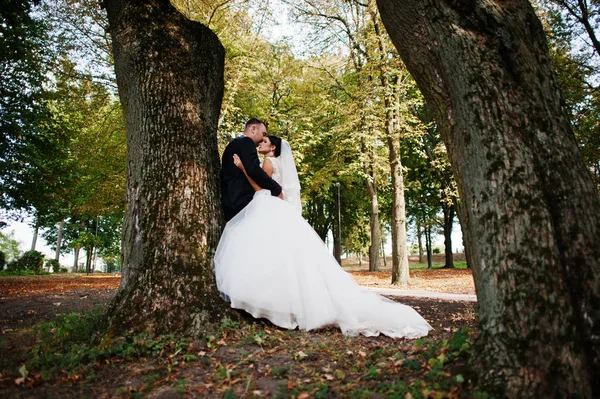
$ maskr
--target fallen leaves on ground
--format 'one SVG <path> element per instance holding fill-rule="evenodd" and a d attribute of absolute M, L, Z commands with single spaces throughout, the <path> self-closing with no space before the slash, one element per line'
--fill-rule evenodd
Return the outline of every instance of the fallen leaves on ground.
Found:
<path fill-rule="evenodd" d="M 111 275 L 107 274 L 99 275 L 71 274 L 53 274 L 49 275 L 0 277 L 0 299 L 9 299 L 26 296 L 50 293 L 58 293 L 83 289 L 94 289 L 98 290 L 107 289 L 116 289 L 120 282 L 120 275 Z"/>
<path fill-rule="evenodd" d="M 350 273 L 358 284 L 369 287 L 388 288 L 407 290 L 419 290 L 457 294 L 475 294 L 474 282 L 471 270 L 465 269 L 428 269 L 424 270 L 410 270 L 411 281 L 409 286 L 396 286 L 391 284 L 391 271 L 370 272 L 366 271 L 354 271 Z"/>
<path fill-rule="evenodd" d="M 13 397 L 26 392 L 33 397 L 92 397 L 177 396 L 211 398 L 292 397 L 300 398 L 337 397 L 357 398 L 412 397 L 438 397 L 457 398 L 465 394 L 461 369 L 466 361 L 462 358 L 446 363 L 450 349 L 437 345 L 447 341 L 457 330 L 476 325 L 476 303 L 419 298 L 403 298 L 395 300 L 413 307 L 435 327 L 428 337 L 420 340 L 393 339 L 385 337 L 345 337 L 336 327 L 309 332 L 279 329 L 267 322 L 235 322 L 223 327 L 222 333 L 207 342 L 199 342 L 193 353 L 195 360 L 164 365 L 154 358 L 120 359 L 98 363 L 90 375 L 70 374 L 68 370 L 52 383 L 43 382 L 38 370 L 30 370 L 26 380 L 17 369 L 29 359 L 26 350 L 33 345 L 28 328 L 15 328 L 28 324 L 4 314 L 3 328 L 9 327 L 4 334 L 0 360 L 9 361 L 8 356 L 17 356 L 12 373 L 5 369 L 0 370 L 0 396 Z M 71 312 L 84 303 L 107 303 L 121 280 L 112 276 L 67 275 L 63 276 L 33 276 L 0 278 L 0 291 L 12 299 L 0 302 L 13 315 L 17 304 L 23 309 L 18 318 L 34 322 L 57 313 Z M 468 270 L 435 270 L 414 272 L 413 279 L 432 282 L 460 280 L 460 275 L 471 278 Z"/>

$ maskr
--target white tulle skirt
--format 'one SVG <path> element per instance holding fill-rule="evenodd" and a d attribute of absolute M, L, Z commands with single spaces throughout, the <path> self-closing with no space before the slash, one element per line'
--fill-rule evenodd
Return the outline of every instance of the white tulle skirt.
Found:
<path fill-rule="evenodd" d="M 256 318 L 266 318 L 274 324 L 283 328 L 309 330 L 331 325 L 338 326 L 345 335 L 357 335 L 374 336 L 382 334 L 392 337 L 416 338 L 427 335 L 432 327 L 411 307 L 397 303 L 374 293 L 363 291 L 348 273 L 343 271 L 320 238 L 312 228 L 290 204 L 270 195 L 269 191 L 263 190 L 256 193 L 249 205 L 227 223 L 215 255 L 215 273 L 218 289 L 234 308 L 245 310 Z"/>

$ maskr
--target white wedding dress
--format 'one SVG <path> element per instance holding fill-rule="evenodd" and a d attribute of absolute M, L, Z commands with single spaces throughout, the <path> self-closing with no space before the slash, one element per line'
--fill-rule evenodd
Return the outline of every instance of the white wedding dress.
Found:
<path fill-rule="evenodd" d="M 318 235 L 300 214 L 295 199 L 291 203 L 272 196 L 268 190 L 262 190 L 255 193 L 253 200 L 237 215 L 227 223 L 215 254 L 215 273 L 218 289 L 234 308 L 245 310 L 256 318 L 266 318 L 274 324 L 283 328 L 309 330 L 332 325 L 338 326 L 345 335 L 353 336 L 359 334 L 374 336 L 381 334 L 397 338 L 401 337 L 414 338 L 425 336 L 432 327 L 412 308 L 395 302 L 371 292 L 363 291 L 355 282 L 352 277 L 341 268 Z M 286 192 L 286 188 L 281 182 L 281 165 L 278 158 L 272 158 L 274 169 L 272 178 L 280 183 Z"/>

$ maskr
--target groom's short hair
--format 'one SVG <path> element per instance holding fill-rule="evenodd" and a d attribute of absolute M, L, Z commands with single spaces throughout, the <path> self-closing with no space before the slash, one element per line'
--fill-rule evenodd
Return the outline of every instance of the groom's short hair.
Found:
<path fill-rule="evenodd" d="M 263 121 L 257 118 L 253 118 L 255 117 L 251 118 L 245 123 L 244 130 L 248 129 L 249 127 L 253 125 L 257 125 L 261 124 L 265 125 L 266 128 L 267 126 L 267 124 Z"/>

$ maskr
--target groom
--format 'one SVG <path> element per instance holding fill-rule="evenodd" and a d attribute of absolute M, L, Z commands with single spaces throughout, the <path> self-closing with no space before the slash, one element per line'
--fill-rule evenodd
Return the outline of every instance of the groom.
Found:
<path fill-rule="evenodd" d="M 253 199 L 254 191 L 243 172 L 233 163 L 233 155 L 237 154 L 240 158 L 248 175 L 262 188 L 270 190 L 272 195 L 281 197 L 282 187 L 267 175 L 260 166 L 256 148 L 266 135 L 267 131 L 265 123 L 258 118 L 252 118 L 246 122 L 243 135 L 232 140 L 227 146 L 223 154 L 221 174 L 221 184 L 222 204 L 226 221 L 230 220 L 242 210 Z"/>

